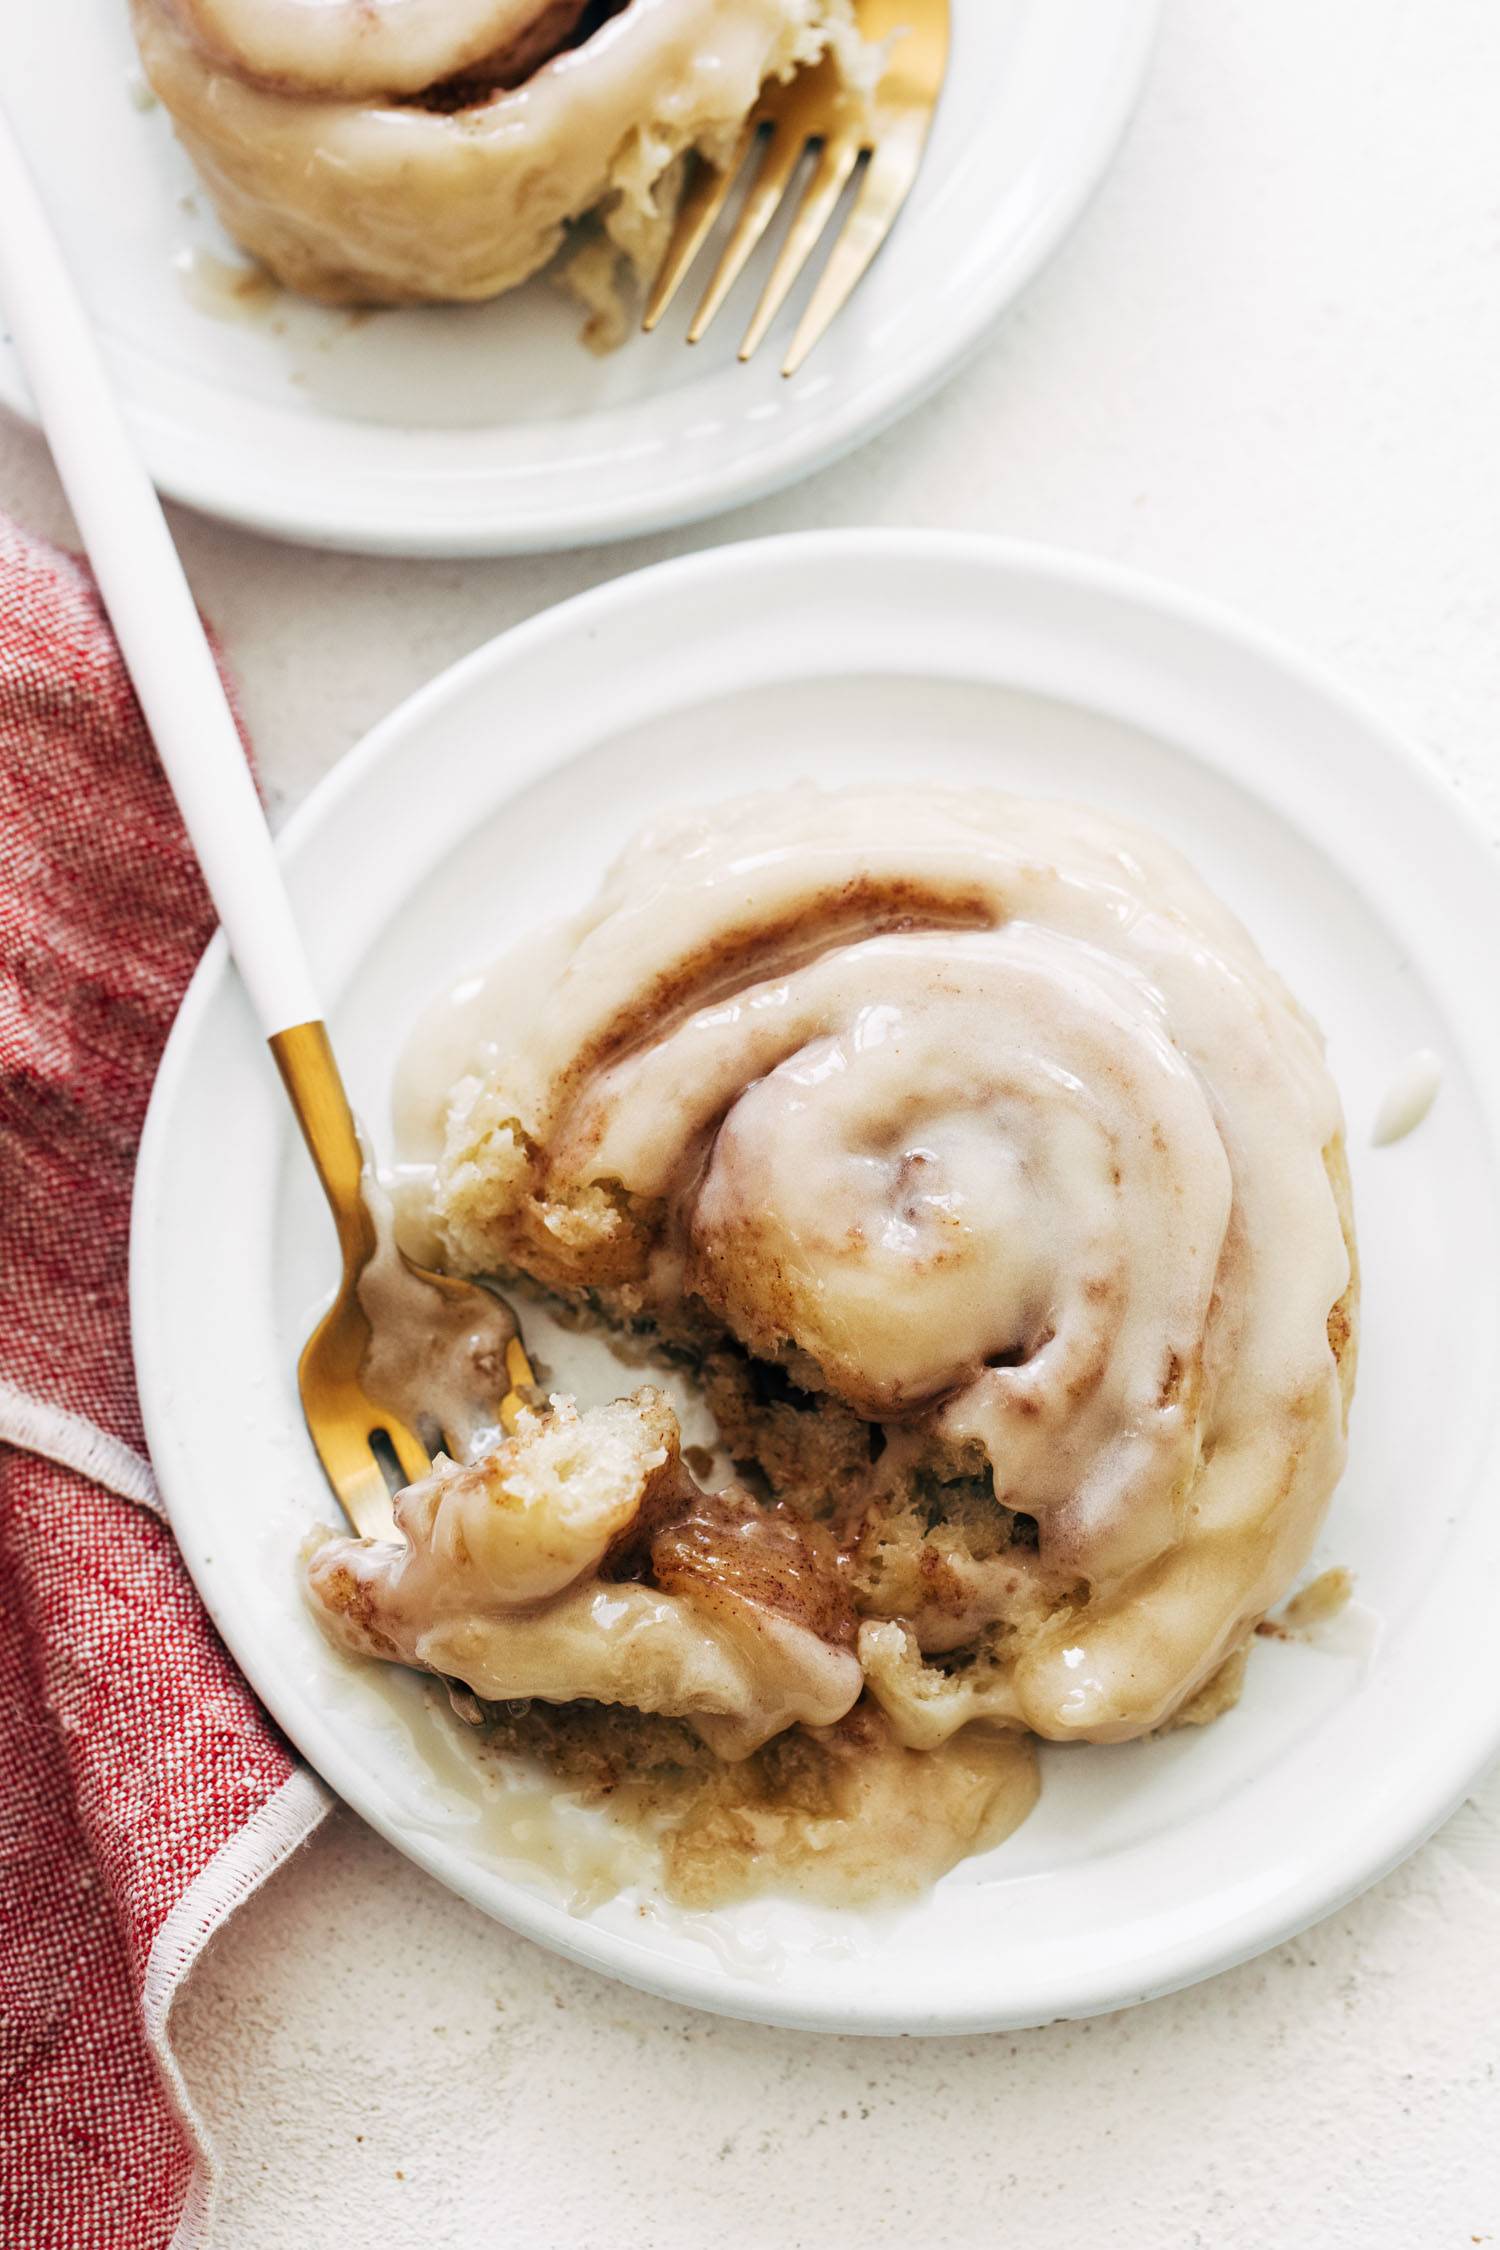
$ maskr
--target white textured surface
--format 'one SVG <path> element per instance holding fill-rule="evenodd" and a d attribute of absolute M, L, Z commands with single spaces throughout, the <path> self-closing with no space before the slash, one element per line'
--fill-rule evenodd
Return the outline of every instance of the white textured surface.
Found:
<path fill-rule="evenodd" d="M 1303 1940 L 1198 1990 L 1095 2025 L 930 2047 L 810 2040 L 711 2021 L 607 1987 L 481 1921 L 340 1815 L 210 1948 L 178 2013 L 180 2055 L 226 2163 L 221 2242 L 245 2250 L 416 2243 L 532 2250 L 791 2250 L 826 2242 L 1073 2245 L 1404 2250 L 1500 2240 L 1500 1775 L 1439 1839 L 1365 1900 Z M 1484 0 L 1176 0 L 1144 107 L 1117 169 L 1071 245 L 964 377 L 900 431 L 792 495 L 707 528 L 707 540 L 820 523 L 913 522 L 998 530 L 1109 554 L 1229 599 L 1329 661 L 1423 742 L 1500 833 L 1500 167 L 1495 128 L 1500 11 Z M 567 592 L 693 542 L 688 536 L 590 555 L 498 565 L 385 565 L 281 550 L 180 517 L 189 573 L 233 655 L 269 782 L 290 802 L 393 700 L 481 638 Z M 0 502 L 43 531 L 67 530 L 50 472 L 32 440 L 0 430 Z"/>

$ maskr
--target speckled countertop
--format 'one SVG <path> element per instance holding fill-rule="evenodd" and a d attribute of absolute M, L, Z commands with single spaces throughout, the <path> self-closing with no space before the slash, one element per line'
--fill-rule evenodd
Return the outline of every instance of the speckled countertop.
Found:
<path fill-rule="evenodd" d="M 461 1906 L 343 1813 L 212 1944 L 177 2012 L 178 2049 L 225 2165 L 219 2241 L 238 2250 L 502 2244 L 515 2250 L 820 2250 L 827 2242 L 1242 2250 L 1459 2250 L 1500 2238 L 1500 1775 L 1492 1775 L 1440 1837 L 1359 1904 L 1301 1940 L 1192 1992 L 1095 2024 L 931 2045 L 819 2040 L 711 2020 L 623 1991 L 543 1955 Z M 1072 241 L 962 378 L 898 431 L 793 493 L 690 534 L 519 564 L 401 564 L 292 552 L 180 515 L 176 524 L 195 586 L 228 646 L 276 804 L 290 805 L 388 705 L 475 643 L 556 598 L 656 556 L 768 530 L 868 522 L 991 529 L 1112 556 L 1233 602 L 1331 663 L 1425 745 L 1500 835 L 1500 9 L 1488 0 L 1171 0 L 1158 62 L 1123 156 Z M 0 504 L 53 535 L 69 527 L 36 442 L 0 429 Z"/>

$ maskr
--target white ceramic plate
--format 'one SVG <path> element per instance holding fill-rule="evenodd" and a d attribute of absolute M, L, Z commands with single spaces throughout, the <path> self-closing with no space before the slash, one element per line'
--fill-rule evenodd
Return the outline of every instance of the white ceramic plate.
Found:
<path fill-rule="evenodd" d="M 1326 1647 L 1258 1643 L 1241 1707 L 1212 1727 L 1129 1747 L 1046 1751 L 1041 1808 L 1013 1839 L 949 1875 L 923 1903 L 875 1918 L 765 1900 L 712 1916 L 685 1916 L 630 1896 L 572 1915 L 504 1851 L 503 1817 L 452 1723 L 437 1724 L 415 1679 L 334 1657 L 298 1603 L 293 1560 L 304 1527 L 332 1512 L 297 1410 L 293 1358 L 330 1279 L 331 1238 L 266 1056 L 218 942 L 194 980 L 163 1062 L 141 1153 L 133 1242 L 134 1338 L 151 1447 L 185 1557 L 228 1643 L 291 1737 L 353 1807 L 443 1881 L 520 1931 L 647 1989 L 730 2013 L 838 2030 L 960 2031 L 1109 2009 L 1202 1976 L 1283 1938 L 1368 1884 L 1435 1827 L 1500 1743 L 1500 1477 L 1495 1420 L 1499 1076 L 1491 968 L 1500 951 L 1500 893 L 1492 860 L 1444 788 L 1371 717 L 1274 645 L 1194 603 L 1092 565 L 984 541 L 866 533 L 724 549 L 610 584 L 485 647 L 403 707 L 337 768 L 287 828 L 283 851 L 358 1108 L 381 1126 L 395 1050 L 424 1000 L 536 921 L 582 901 L 615 849 L 657 809 L 799 778 L 978 781 L 1122 807 L 1175 839 L 1238 910 L 1325 1026 L 1347 1107 L 1366 1284 L 1352 1454 L 1319 1557 L 1354 1569 L 1360 1607 Z M 1398 1146 L 1372 1149 L 1370 1123 L 1405 1057 L 1426 1046 L 1443 1057 L 1442 1090 L 1427 1122 Z"/>
<path fill-rule="evenodd" d="M 956 54 L 927 166 L 896 236 L 835 331 L 797 380 L 784 382 L 770 346 L 748 370 L 736 363 L 738 301 L 696 352 L 683 348 L 689 294 L 659 332 L 599 361 L 577 343 L 578 313 L 545 280 L 486 309 L 396 311 L 359 319 L 279 297 L 250 320 L 204 310 L 178 261 L 233 257 L 163 111 L 141 112 L 125 0 L 50 0 L 8 9 L 0 36 L 0 83 L 105 342 L 130 417 L 160 488 L 205 511 L 298 540 L 374 551 L 451 554 L 547 549 L 646 532 L 745 502 L 825 464 L 886 424 L 945 377 L 1060 240 L 1105 168 L 1140 87 L 1160 0 L 956 0 Z M 0 403 L 28 412 L 25 389 L 9 346 L 0 340 Z"/>

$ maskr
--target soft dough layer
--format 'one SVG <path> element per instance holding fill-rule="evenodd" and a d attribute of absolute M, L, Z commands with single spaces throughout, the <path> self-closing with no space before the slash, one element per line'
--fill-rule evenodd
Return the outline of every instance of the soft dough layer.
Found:
<path fill-rule="evenodd" d="M 460 1027 L 471 1066 L 449 1104 L 435 1217 L 460 1270 L 521 1272 L 682 1346 L 725 1341 L 782 1371 L 838 1429 L 874 1429 L 865 1521 L 840 1527 L 878 1566 L 866 1579 L 860 1659 L 902 1740 L 928 1746 L 977 1717 L 1060 1738 L 1121 1739 L 1162 1725 L 1221 1665 L 1302 1567 L 1341 1466 L 1353 1369 L 1354 1261 L 1340 1112 L 1317 1032 L 1239 926 L 1176 854 L 1143 831 L 1073 808 L 976 793 L 799 790 L 755 800 L 653 832 L 619 862 L 595 904 L 521 973 L 503 963 Z M 926 1513 L 909 1539 L 914 1490 Z"/>
<path fill-rule="evenodd" d="M 615 240 L 629 250 L 656 211 L 657 187 L 685 149 L 720 150 L 751 109 L 766 78 L 783 77 L 832 47 L 849 62 L 852 86 L 866 66 L 846 0 L 633 0 L 575 45 L 599 12 L 578 0 L 131 0 L 145 74 L 172 117 L 229 230 L 287 286 L 331 302 L 376 303 L 486 299 L 525 281 L 556 255 L 570 223 L 598 209 Z"/>

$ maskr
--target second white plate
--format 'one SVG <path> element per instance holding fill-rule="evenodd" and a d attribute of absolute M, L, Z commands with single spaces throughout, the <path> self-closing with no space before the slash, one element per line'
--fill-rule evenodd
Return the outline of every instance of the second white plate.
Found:
<path fill-rule="evenodd" d="M 614 851 L 657 810 L 793 780 L 984 783 L 1122 808 L 1182 845 L 1324 1025 L 1347 1107 L 1365 1285 L 1352 1451 L 1318 1561 L 1354 1570 L 1360 1611 L 1338 1646 L 1258 1645 L 1241 1706 L 1212 1726 L 1122 1748 L 1047 1750 L 1041 1808 L 1014 1837 L 903 1910 L 874 1918 L 768 1899 L 712 1915 L 684 1915 L 637 1891 L 574 1914 L 534 1875 L 453 1722 L 437 1723 L 415 1678 L 336 1657 L 299 1602 L 294 1558 L 307 1527 L 333 1511 L 298 1411 L 295 1355 L 331 1278 L 331 1235 L 265 1051 L 217 940 L 192 986 L 163 1061 L 141 1154 L 133 1239 L 134 1341 L 151 1450 L 187 1563 L 229 1644 L 277 1719 L 327 1780 L 400 1847 L 481 1908 L 569 1955 L 673 1998 L 776 2022 L 861 2031 L 952 2031 L 1016 2025 L 1121 2005 L 1223 1967 L 1303 1926 L 1373 1879 L 1443 1818 L 1500 1742 L 1500 1459 L 1495 1432 L 1500 1081 L 1490 966 L 1500 954 L 1500 892 L 1492 859 L 1447 793 L 1369 716 L 1280 650 L 1213 612 L 1098 567 L 978 541 L 864 533 L 724 549 L 605 586 L 486 647 L 396 713 L 330 776 L 289 827 L 282 852 L 357 1106 L 379 1129 L 402 1036 L 426 1000 L 522 931 L 585 900 Z M 1443 1058 L 1433 1114 L 1404 1142 L 1375 1150 L 1370 1126 L 1405 1058 L 1424 1047 Z"/>
<path fill-rule="evenodd" d="M 0 35 L 0 73 L 15 122 L 102 336 L 133 427 L 161 490 L 202 510 L 296 540 L 369 551 L 452 555 L 551 549 L 647 532 L 749 501 L 829 462 L 907 409 L 946 376 L 1062 238 L 1104 169 L 1135 101 L 1153 38 L 1160 0 L 955 0 L 955 57 L 925 170 L 895 236 L 836 328 L 800 376 L 783 382 L 774 348 L 743 369 L 734 353 L 772 244 L 708 340 L 692 353 L 683 344 L 691 291 L 659 332 L 599 361 L 578 343 L 579 312 L 544 280 L 487 308 L 412 310 L 353 317 L 279 295 L 233 318 L 227 293 L 203 282 L 232 251 L 161 109 L 143 113 L 125 0 L 49 0 L 8 11 Z M 0 405 L 30 411 L 11 347 L 0 338 Z"/>

